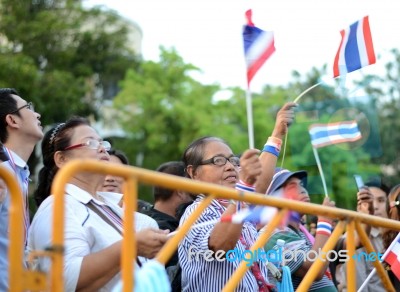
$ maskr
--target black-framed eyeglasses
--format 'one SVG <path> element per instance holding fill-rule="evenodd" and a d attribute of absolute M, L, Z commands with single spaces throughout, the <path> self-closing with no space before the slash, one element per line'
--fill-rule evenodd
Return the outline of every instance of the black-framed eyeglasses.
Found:
<path fill-rule="evenodd" d="M 232 156 L 228 158 L 224 156 L 220 155 L 218 155 L 203 161 L 199 164 L 202 165 L 213 164 L 218 166 L 222 166 L 226 165 L 227 161 L 228 161 L 233 165 L 236 167 L 239 167 L 240 165 L 240 158 L 235 156 Z"/>
<path fill-rule="evenodd" d="M 70 150 L 82 147 L 86 147 L 90 149 L 97 150 L 101 148 L 99 147 L 104 147 L 105 150 L 108 151 L 111 149 L 111 143 L 108 141 L 100 141 L 93 139 L 91 139 L 87 141 L 86 142 L 69 146 L 64 149 L 64 151 L 69 150 Z"/>
<path fill-rule="evenodd" d="M 28 103 L 18 108 L 14 111 L 13 111 L 8 114 L 14 114 L 23 109 L 26 108 L 34 112 L 34 104 L 32 102 L 28 102 Z"/>

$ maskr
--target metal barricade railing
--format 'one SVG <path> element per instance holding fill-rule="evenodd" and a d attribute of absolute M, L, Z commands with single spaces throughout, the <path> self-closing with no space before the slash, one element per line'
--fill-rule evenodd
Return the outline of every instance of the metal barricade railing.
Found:
<path fill-rule="evenodd" d="M 45 274 L 35 270 L 29 271 L 25 269 L 24 260 L 24 224 L 23 220 L 24 216 L 24 203 L 21 189 L 13 173 L 4 167 L 0 165 L 0 177 L 4 180 L 8 190 L 8 195 L 10 196 L 9 215 L 9 247 L 8 251 L 9 265 L 8 271 L 9 291 L 43 291 L 46 286 L 46 276 Z"/>
<path fill-rule="evenodd" d="M 124 235 L 122 247 L 121 266 L 123 285 L 123 291 L 133 291 L 133 264 L 136 253 L 134 246 L 135 237 L 133 232 L 125 232 L 133 230 L 134 222 L 133 212 L 136 208 L 136 204 L 138 183 L 160 186 L 171 189 L 177 189 L 190 192 L 207 194 L 205 199 L 179 229 L 176 235 L 169 240 L 155 258 L 164 265 L 176 250 L 179 243 L 204 210 L 211 202 L 215 198 L 231 199 L 243 201 L 253 204 L 273 206 L 281 209 L 267 226 L 265 232 L 260 235 L 256 242 L 251 248 L 253 252 L 263 246 L 273 231 L 278 225 L 288 210 L 292 210 L 307 214 L 321 215 L 339 220 L 339 222 L 323 248 L 323 254 L 332 249 L 348 224 L 347 241 L 347 247 L 350 254 L 355 253 L 354 230 L 358 232 L 360 240 L 368 253 L 375 252 L 367 236 L 361 225 L 361 223 L 400 231 L 400 222 L 347 210 L 322 206 L 315 204 L 238 191 L 217 185 L 188 179 L 130 166 L 110 164 L 92 160 L 81 160 L 70 162 L 57 173 L 52 186 L 52 192 L 55 196 L 54 209 L 55 215 L 53 225 L 53 245 L 50 249 L 53 261 L 50 284 L 51 291 L 63 291 L 63 274 L 64 206 L 64 187 L 76 172 L 88 171 L 119 176 L 125 179 L 124 194 L 131 194 L 124 197 Z M 307 291 L 324 264 L 319 257 L 312 265 L 296 291 Z M 223 291 L 233 291 L 248 268 L 243 260 L 226 285 Z M 355 291 L 356 284 L 354 275 L 355 265 L 354 259 L 350 256 L 347 271 L 348 291 Z M 387 291 L 395 291 L 381 263 L 374 261 L 373 263 Z M 10 219 L 10 226 L 23 225 L 16 212 Z M 22 255 L 17 251 L 10 254 L 10 261 L 20 259 Z M 11 273 L 23 274 L 20 267 L 14 265 L 10 269 Z M 21 206 L 22 202 L 16 199 L 12 202 L 14 206 Z M 9 239 L 16 243 L 22 244 L 22 237 L 17 239 Z M 12 179 L 6 175 L 6 184 L 12 185 Z M 15 291 L 22 291 L 16 285 Z M 19 236 L 13 233 L 9 236 Z M 18 245 L 12 247 L 18 249 Z"/>

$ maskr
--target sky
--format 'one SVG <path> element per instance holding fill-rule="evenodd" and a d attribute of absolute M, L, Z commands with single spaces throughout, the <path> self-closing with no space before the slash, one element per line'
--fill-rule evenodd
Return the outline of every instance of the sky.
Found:
<path fill-rule="evenodd" d="M 331 75 L 334 58 L 341 40 L 340 31 L 368 14 L 372 36 L 378 63 L 348 74 L 360 79 L 365 74 L 384 74 L 384 65 L 390 56 L 389 49 L 400 47 L 400 16 L 393 0 L 279 0 L 272 1 L 264 0 L 245 1 L 241 0 L 156 0 L 135 1 L 125 0 L 84 0 L 86 6 L 103 5 L 116 11 L 123 16 L 137 23 L 143 31 L 142 54 L 145 60 L 159 61 L 159 45 L 169 48 L 174 47 L 186 63 L 190 63 L 201 69 L 203 73 L 194 75 L 194 78 L 205 84 L 217 83 L 224 87 L 235 86 L 246 88 L 246 72 L 243 53 L 242 26 L 245 22 L 244 12 L 251 7 L 253 11 L 253 21 L 258 28 L 274 32 L 276 51 L 258 72 L 251 83 L 251 90 L 258 93 L 264 85 L 285 85 L 292 80 L 291 74 L 294 69 L 304 75 L 314 67 L 321 68 L 324 64 L 328 64 L 328 71 Z"/>

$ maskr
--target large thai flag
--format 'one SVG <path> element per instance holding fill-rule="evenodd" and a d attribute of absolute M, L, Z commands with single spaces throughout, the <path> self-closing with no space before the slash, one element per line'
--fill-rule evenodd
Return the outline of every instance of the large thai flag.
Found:
<path fill-rule="evenodd" d="M 341 122 L 324 124 L 314 124 L 309 127 L 309 131 L 311 138 L 312 147 L 317 148 L 324 147 L 324 146 L 346 142 L 352 142 L 358 140 L 362 137 L 357 125 L 356 121 L 345 121 Z"/>
<path fill-rule="evenodd" d="M 365 17 L 354 23 L 348 28 L 341 31 L 341 35 L 342 37 L 340 45 L 335 57 L 333 69 L 334 77 L 340 76 L 345 74 L 375 63 L 376 59 L 373 45 L 368 16 Z"/>
<path fill-rule="evenodd" d="M 275 52 L 274 41 L 274 36 L 273 32 L 265 31 L 260 29 L 255 26 L 251 19 L 252 11 L 248 10 L 246 13 L 247 23 L 244 27 L 243 32 L 244 50 L 247 69 L 247 80 L 249 86 L 251 81 L 257 72 L 269 57 Z"/>
<path fill-rule="evenodd" d="M 389 247 L 387 255 L 385 259 L 384 259 L 391 267 L 392 272 L 396 275 L 396 277 L 400 280 L 400 232 L 395 239 L 393 244 Z"/>

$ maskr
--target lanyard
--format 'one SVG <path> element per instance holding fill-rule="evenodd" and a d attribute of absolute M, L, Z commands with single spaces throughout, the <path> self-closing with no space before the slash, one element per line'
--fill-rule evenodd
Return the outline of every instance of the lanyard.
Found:
<path fill-rule="evenodd" d="M 6 147 L 3 144 L 3 148 L 9 159 L 7 162 L 9 163 L 13 170 L 16 175 L 19 176 L 20 182 L 21 180 L 23 184 L 22 187 L 22 194 L 24 198 L 23 203 L 24 201 L 23 211 L 24 209 L 24 240 L 26 246 L 27 241 L 27 237 L 28 229 L 30 225 L 29 208 L 28 188 L 29 182 L 29 177 L 23 175 L 23 172 L 28 170 L 24 169 L 19 171 L 11 151 Z"/>

